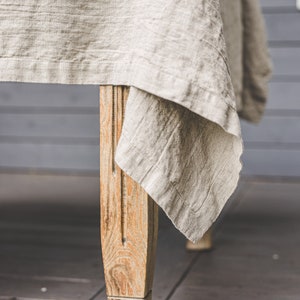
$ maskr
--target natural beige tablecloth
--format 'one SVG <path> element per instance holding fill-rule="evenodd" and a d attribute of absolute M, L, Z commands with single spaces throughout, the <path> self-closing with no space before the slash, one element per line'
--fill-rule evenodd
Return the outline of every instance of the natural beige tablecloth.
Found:
<path fill-rule="evenodd" d="M 219 0 L 87 0 L 83 1 L 65 0 L 0 0 L 0 81 L 74 84 L 107 84 L 131 86 L 121 135 L 115 156 L 116 163 L 130 176 L 139 183 L 167 214 L 177 228 L 190 240 L 197 241 L 217 218 L 228 199 L 236 188 L 242 166 L 240 158 L 243 148 L 240 128 L 239 115 L 253 122 L 258 122 L 263 112 L 267 94 L 267 82 L 271 69 L 263 22 L 257 0 L 222 0 L 220 9 Z"/>

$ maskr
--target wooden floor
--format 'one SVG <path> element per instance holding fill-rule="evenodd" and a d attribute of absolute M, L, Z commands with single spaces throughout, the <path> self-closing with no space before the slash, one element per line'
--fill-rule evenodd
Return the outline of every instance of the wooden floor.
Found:
<path fill-rule="evenodd" d="M 214 251 L 205 253 L 186 252 L 185 247 L 185 238 L 175 228 L 167 217 L 160 210 L 160 225 L 153 300 L 219 300 L 253 300 L 300 300 L 300 182 L 264 182 L 249 180 L 240 182 L 239 188 L 226 206 L 214 227 Z M 39 176 L 34 175 L 28 176 L 0 175 L 0 300 L 34 300 L 41 299 L 72 300 L 76 299 L 91 300 L 105 300 L 105 290 L 99 241 L 98 196 L 98 178 L 89 177 Z"/>

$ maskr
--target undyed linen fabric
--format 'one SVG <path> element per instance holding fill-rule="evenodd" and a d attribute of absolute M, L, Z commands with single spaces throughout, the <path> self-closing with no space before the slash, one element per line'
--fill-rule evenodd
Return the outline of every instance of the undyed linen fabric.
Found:
<path fill-rule="evenodd" d="M 261 13 L 261 9 L 258 0 L 221 0 L 221 12 L 224 28 L 224 32 L 227 49 L 227 53 L 231 70 L 231 77 L 235 92 L 238 113 L 241 118 L 252 123 L 259 123 L 265 110 L 268 93 L 267 85 L 272 71 L 272 65 L 269 52 L 267 48 L 267 43 L 264 20 Z"/>
<path fill-rule="evenodd" d="M 122 131 L 115 156 L 116 164 L 141 185 L 166 213 L 176 227 L 189 239 L 194 242 L 198 241 L 217 218 L 225 204 L 236 188 L 242 166 L 240 157 L 243 151 L 243 142 L 241 136 L 239 116 L 254 122 L 258 121 L 262 115 L 267 93 L 266 83 L 270 72 L 270 64 L 263 22 L 257 0 L 222 0 L 221 5 L 218 0 L 90 0 L 83 1 L 62 0 L 0 0 L 0 81 L 73 84 L 122 85 L 130 86 Z"/>

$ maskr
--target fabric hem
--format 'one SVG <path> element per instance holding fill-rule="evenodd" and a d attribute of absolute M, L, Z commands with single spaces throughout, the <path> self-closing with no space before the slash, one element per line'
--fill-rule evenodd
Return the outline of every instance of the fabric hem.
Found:
<path fill-rule="evenodd" d="M 197 114 L 219 125 L 227 132 L 236 136 L 241 136 L 239 124 L 239 119 L 236 108 L 228 103 L 233 95 L 223 95 L 207 90 L 207 88 L 196 83 L 192 83 L 182 78 L 179 78 L 160 69 L 153 65 L 147 63 L 141 58 L 137 58 L 133 56 L 130 61 L 114 63 L 106 63 L 89 61 L 84 63 L 77 63 L 66 61 L 45 61 L 19 58 L 21 59 L 0 58 L 0 81 L 26 82 L 37 83 L 64 84 L 119 85 L 133 86 L 152 94 L 183 106 Z M 24 61 L 29 63 L 24 65 Z M 216 116 L 222 116 L 222 119 Z"/>
<path fill-rule="evenodd" d="M 230 188 L 227 188 L 227 193 L 223 195 L 222 199 L 218 198 L 218 204 L 217 208 L 211 205 L 211 201 L 204 201 L 199 211 L 195 211 L 192 206 L 185 204 L 185 200 L 173 184 L 163 172 L 156 165 L 145 172 L 139 173 L 131 168 L 134 162 L 142 162 L 144 158 L 138 148 L 128 141 L 124 141 L 124 136 L 121 136 L 115 157 L 115 161 L 119 166 L 124 171 L 144 188 L 147 193 L 163 210 L 170 219 L 175 227 L 188 239 L 195 243 L 199 241 L 217 218 L 222 210 L 227 201 L 236 189 L 240 176 L 240 172 L 242 168 L 240 157 L 243 151 L 243 144 L 241 140 L 235 137 L 239 146 L 235 153 L 238 156 L 236 168 L 232 167 L 233 170 L 236 170 L 235 175 L 231 181 Z M 147 172 L 147 179 L 143 176 Z M 152 180 L 147 180 L 148 177 Z"/>
<path fill-rule="evenodd" d="M 115 85 L 125 85 L 135 87 L 154 95 L 178 104 L 223 128 L 226 133 L 233 135 L 239 145 L 233 149 L 237 164 L 231 167 L 233 174 L 224 184 L 228 185 L 225 193 L 221 199 L 208 201 L 205 200 L 200 210 L 194 211 L 192 207 L 184 204 L 185 200 L 181 198 L 180 194 L 168 178 L 153 165 L 149 171 L 142 167 L 134 171 L 132 167 L 137 160 L 143 162 L 144 157 L 139 157 L 140 152 L 133 148 L 133 144 L 128 144 L 127 141 L 121 142 L 124 135 L 120 138 L 115 156 L 115 160 L 119 167 L 141 185 L 150 196 L 165 212 L 176 228 L 184 234 L 189 240 L 196 242 L 201 238 L 218 216 L 224 205 L 236 188 L 239 179 L 239 175 L 242 165 L 240 158 L 243 150 L 239 121 L 236 109 L 228 103 L 233 95 L 214 93 L 199 84 L 192 83 L 180 78 L 176 77 L 138 59 L 115 64 L 95 63 L 78 65 L 64 62 L 30 61 L 24 66 L 24 60 L 10 60 L 1 58 L 0 63 L 0 81 L 15 81 L 43 83 L 82 84 Z M 69 74 L 78 74 L 73 77 Z M 16 74 L 17 69 L 21 71 Z"/>

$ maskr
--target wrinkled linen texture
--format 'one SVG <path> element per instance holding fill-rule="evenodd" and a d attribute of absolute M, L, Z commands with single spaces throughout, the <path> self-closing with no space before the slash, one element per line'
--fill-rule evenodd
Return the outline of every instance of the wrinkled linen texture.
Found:
<path fill-rule="evenodd" d="M 272 64 L 267 46 L 267 38 L 265 30 L 265 26 L 258 0 L 221 0 L 221 12 L 227 49 L 228 58 L 231 71 L 231 77 L 235 92 L 238 113 L 241 118 L 252 123 L 259 123 L 264 113 L 268 96 L 268 84 L 272 71 Z"/>
<path fill-rule="evenodd" d="M 122 130 L 115 154 L 115 160 L 119 167 L 140 184 L 164 211 L 176 227 L 189 239 L 194 242 L 199 240 L 216 219 L 237 185 L 242 164 L 240 159 L 243 149 L 238 111 L 254 121 L 262 114 L 266 93 L 265 84 L 269 71 L 268 55 L 264 38 L 264 29 L 257 0 L 224 0 L 221 8 L 218 0 L 88 0 L 84 1 L 62 0 L 0 0 L 0 81 L 73 84 L 124 85 L 130 86 Z M 242 56 L 249 52 L 243 51 L 244 4 L 250 6 L 251 20 L 260 19 L 254 25 L 259 31 L 259 38 L 250 34 L 251 46 L 260 51 L 262 62 L 257 63 L 253 53 L 250 60 Z M 253 81 L 257 86 L 255 98 L 245 86 L 253 87 Z M 242 76 L 245 69 L 252 68 L 247 79 Z M 233 17 L 239 21 L 238 27 L 230 26 Z M 230 11 L 223 5 L 227 2 L 236 9 Z M 256 77 L 256 66 L 260 73 L 262 63 L 264 70 Z"/>

